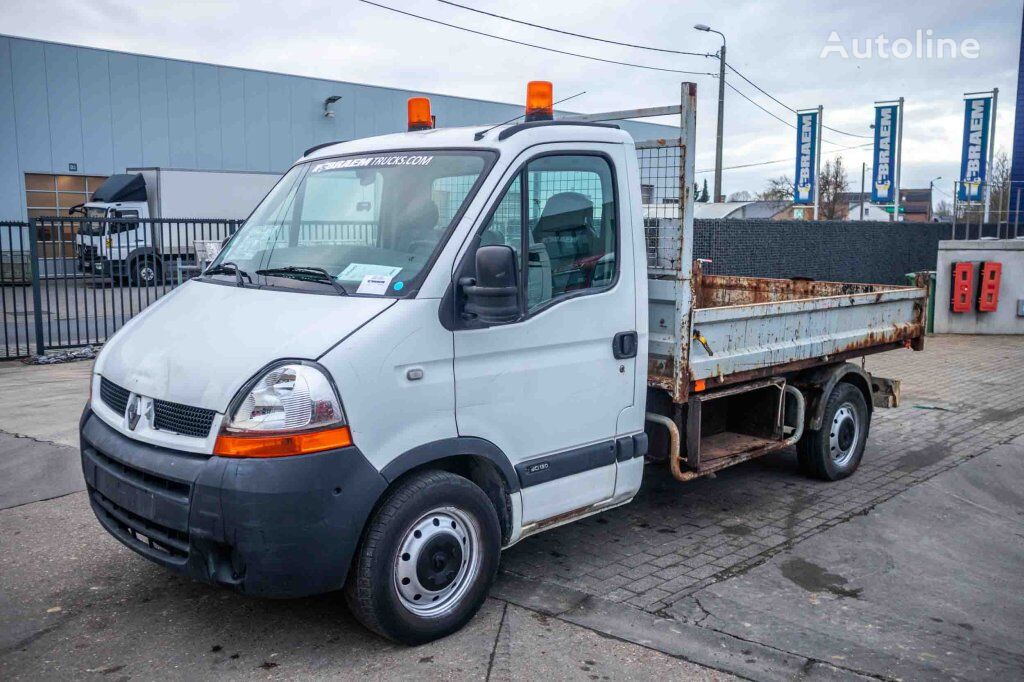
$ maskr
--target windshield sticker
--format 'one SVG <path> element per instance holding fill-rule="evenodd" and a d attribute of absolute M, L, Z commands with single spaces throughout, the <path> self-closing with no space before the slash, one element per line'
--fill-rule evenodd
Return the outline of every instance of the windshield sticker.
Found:
<path fill-rule="evenodd" d="M 404 282 L 400 281 L 397 281 L 393 286 L 394 290 L 397 291 L 401 291 L 404 287 Z"/>
<path fill-rule="evenodd" d="M 385 294 L 393 276 L 377 275 L 366 275 L 363 278 L 356 292 L 358 294 L 374 294 L 381 295 Z"/>
<path fill-rule="evenodd" d="M 370 275 L 382 276 L 386 277 L 390 280 L 402 270 L 402 268 L 393 266 L 373 264 L 355 263 L 350 263 L 337 277 L 338 280 L 353 281 L 359 281 Z"/>
<path fill-rule="evenodd" d="M 334 170 L 352 168 L 400 166 L 428 166 L 432 161 L 434 156 L 420 155 L 389 155 L 382 156 L 347 158 L 319 163 L 313 166 L 309 173 L 317 173 Z"/>

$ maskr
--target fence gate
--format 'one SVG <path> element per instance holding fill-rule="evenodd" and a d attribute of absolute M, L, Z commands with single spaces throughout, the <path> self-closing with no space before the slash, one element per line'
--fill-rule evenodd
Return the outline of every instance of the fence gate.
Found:
<path fill-rule="evenodd" d="M 4 329 L 4 347 L 0 358 L 20 357 L 55 349 L 64 349 L 103 343 L 127 321 L 181 283 L 199 274 L 219 248 L 219 244 L 237 230 L 242 221 L 214 219 L 165 220 L 155 219 L 51 217 L 34 219 L 28 223 L 0 222 L 0 284 Z"/>

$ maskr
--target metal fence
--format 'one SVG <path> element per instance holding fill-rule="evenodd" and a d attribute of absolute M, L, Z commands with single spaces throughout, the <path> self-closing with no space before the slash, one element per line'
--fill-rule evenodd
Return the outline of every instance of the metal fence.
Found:
<path fill-rule="evenodd" d="M 242 221 L 213 219 L 166 220 L 158 219 L 101 219 L 46 217 L 25 222 L 0 222 L 0 278 L 4 323 L 4 345 L 0 358 L 20 357 L 53 349 L 64 349 L 102 343 L 139 312 L 177 286 L 200 273 L 217 252 L 222 241 L 235 233 Z"/>
<path fill-rule="evenodd" d="M 3 348 L 0 358 L 6 359 L 24 356 L 31 352 L 32 304 L 32 287 L 33 271 L 30 255 L 30 224 L 25 222 L 0 221 L 0 310 L 3 314 Z"/>
<path fill-rule="evenodd" d="M 954 183 L 954 202 L 952 212 L 952 228 L 950 238 L 956 240 L 985 239 L 1014 239 L 1024 237 L 1024 183 L 1003 181 L 990 183 Z"/>

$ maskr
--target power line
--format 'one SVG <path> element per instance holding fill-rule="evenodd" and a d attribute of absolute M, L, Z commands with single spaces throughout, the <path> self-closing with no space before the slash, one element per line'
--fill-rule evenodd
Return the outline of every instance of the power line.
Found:
<path fill-rule="evenodd" d="M 641 69 L 690 75 L 711 76 L 711 73 L 666 68 L 608 59 L 561 50 L 525 42 L 472 29 L 416 14 L 368 0 L 359 0 L 359 2 L 417 19 L 478 35 L 510 43 L 542 50 L 554 53 L 586 59 L 594 61 Z"/>
<path fill-rule="evenodd" d="M 726 80 L 726 85 L 731 89 L 756 107 L 783 124 L 793 129 L 796 129 L 796 125 L 783 119 L 764 107 L 727 81 Z M 822 142 L 835 145 L 842 144 L 826 139 L 822 136 Z"/>
<path fill-rule="evenodd" d="M 731 170 L 748 168 L 788 162 L 793 162 L 792 158 L 779 159 L 768 161 L 756 162 L 727 167 L 725 167 L 721 170 Z M 844 151 L 855 149 L 870 148 L 874 143 L 866 143 L 864 144 L 854 145 L 830 150 L 824 153 L 829 155 Z M 701 174 L 714 172 L 714 168 L 710 169 L 695 170 L 695 174 Z"/>
<path fill-rule="evenodd" d="M 677 50 L 625 42 L 577 33 L 527 21 L 483 10 L 447 0 L 436 0 L 440 3 L 494 18 L 551 32 L 618 46 L 664 53 L 691 56 L 714 57 L 711 54 Z M 737 69 L 732 64 L 726 63 L 727 67 L 743 80 L 776 103 L 793 113 L 797 111 L 768 92 L 755 83 Z M 872 139 L 872 135 L 867 135 L 852 133 L 822 124 L 823 128 L 846 136 L 867 139 Z"/>
<path fill-rule="evenodd" d="M 750 84 L 759 92 L 767 97 L 783 108 L 789 110 L 795 114 L 798 112 L 791 106 L 782 101 L 750 79 L 744 76 L 726 60 L 725 65 L 734 74 Z M 820 127 L 834 132 L 851 137 L 860 137 L 864 139 L 872 139 L 871 135 L 863 135 L 856 133 L 847 132 L 838 128 L 827 126 L 822 123 Z"/>
<path fill-rule="evenodd" d="M 713 55 L 706 53 L 683 51 L 629 43 L 572 32 L 526 21 L 490 12 L 446 0 L 436 0 L 440 3 L 484 15 L 510 22 L 556 33 L 599 42 L 631 48 L 680 55 L 693 56 L 712 57 Z"/>

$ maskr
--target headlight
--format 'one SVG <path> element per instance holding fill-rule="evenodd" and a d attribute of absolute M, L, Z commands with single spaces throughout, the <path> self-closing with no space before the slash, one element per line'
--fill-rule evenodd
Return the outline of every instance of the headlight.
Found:
<path fill-rule="evenodd" d="M 303 454 L 352 445 L 351 438 L 339 397 L 324 371 L 315 364 L 292 361 L 273 366 L 245 387 L 232 403 L 214 449 L 214 454 L 237 457 L 273 457 Z"/>

